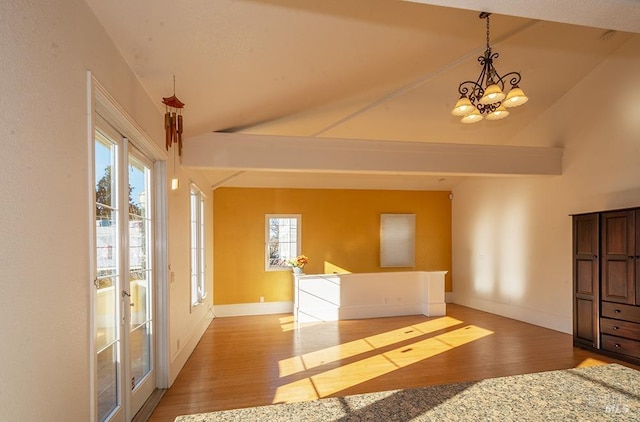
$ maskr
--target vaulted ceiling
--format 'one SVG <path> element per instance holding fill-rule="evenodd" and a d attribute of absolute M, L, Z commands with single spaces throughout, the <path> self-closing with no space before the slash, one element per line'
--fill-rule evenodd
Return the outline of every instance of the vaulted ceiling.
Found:
<path fill-rule="evenodd" d="M 158 99 L 158 108 L 165 112 L 160 98 L 172 95 L 174 74 L 176 94 L 185 104 L 185 150 L 189 151 L 191 140 L 213 132 L 231 133 L 254 140 L 261 135 L 319 139 L 349 139 L 406 143 L 410 142 L 448 144 L 513 145 L 525 129 L 635 33 L 640 33 L 640 4 L 622 0 L 467 1 L 325 0 L 194 0 L 183 2 L 160 0 L 87 0 L 151 97 Z M 212 185 L 426 189 L 451 189 L 463 177 L 453 172 L 398 172 L 324 171 L 250 167 L 222 168 L 196 164 Z M 529 102 L 501 121 L 463 125 L 449 113 L 458 97 L 457 86 L 463 80 L 476 79 L 480 69 L 477 58 L 485 50 L 485 22 L 477 17 L 480 10 L 491 11 L 491 45 L 500 55 L 495 64 L 499 72 L 520 71 Z M 558 138 L 550 134 L 549 138 L 526 142 L 529 147 L 561 147 Z"/>

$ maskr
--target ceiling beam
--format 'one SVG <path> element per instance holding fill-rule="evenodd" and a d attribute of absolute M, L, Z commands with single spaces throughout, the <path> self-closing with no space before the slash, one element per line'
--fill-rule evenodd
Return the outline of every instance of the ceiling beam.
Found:
<path fill-rule="evenodd" d="M 372 174 L 444 174 L 467 175 L 560 175 L 562 171 L 562 148 L 549 148 L 410 142 L 302 137 L 291 137 L 222 133 L 215 132 L 185 140 L 182 161 L 183 166 L 205 169 L 221 169 L 241 171 L 287 171 L 310 172 L 338 172 Z"/>

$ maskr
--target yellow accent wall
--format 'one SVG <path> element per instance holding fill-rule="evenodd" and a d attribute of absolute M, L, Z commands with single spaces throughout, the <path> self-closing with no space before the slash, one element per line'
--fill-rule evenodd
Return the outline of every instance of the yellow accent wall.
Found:
<path fill-rule="evenodd" d="M 301 252 L 310 258 L 305 268 L 305 273 L 409 271 L 447 270 L 445 291 L 452 292 L 451 211 L 450 192 L 413 191 L 232 188 L 218 188 L 214 192 L 214 304 L 256 303 L 262 295 L 266 301 L 293 301 L 292 276 L 290 271 L 265 271 L 265 214 L 301 214 Z M 412 268 L 380 268 L 380 216 L 384 213 L 416 214 L 416 265 Z"/>

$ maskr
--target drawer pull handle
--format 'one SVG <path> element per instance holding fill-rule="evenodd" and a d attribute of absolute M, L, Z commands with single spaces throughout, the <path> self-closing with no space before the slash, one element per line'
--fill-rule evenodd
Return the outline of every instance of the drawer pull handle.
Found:
<path fill-rule="evenodd" d="M 615 346 L 615 348 L 619 348 L 622 346 L 620 344 L 616 343 Z"/>
<path fill-rule="evenodd" d="M 615 309 L 614 312 L 615 313 L 617 314 L 623 312 L 619 309 Z"/>
<path fill-rule="evenodd" d="M 617 330 L 620 328 L 617 326 L 613 326 L 612 328 L 613 330 Z"/>

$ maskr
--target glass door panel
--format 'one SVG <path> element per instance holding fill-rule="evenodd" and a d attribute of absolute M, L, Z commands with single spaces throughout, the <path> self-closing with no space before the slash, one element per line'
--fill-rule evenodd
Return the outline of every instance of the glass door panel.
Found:
<path fill-rule="evenodd" d="M 129 154 L 129 266 L 130 298 L 129 353 L 131 385 L 132 390 L 138 388 L 152 370 L 152 330 L 153 326 L 152 301 L 153 276 L 152 265 L 152 210 L 150 205 L 152 197 L 150 165 L 146 164 L 133 154 Z"/>
<path fill-rule="evenodd" d="M 95 322 L 95 341 L 97 353 L 97 408 L 99 421 L 104 421 L 120 408 L 122 401 L 120 386 L 122 372 L 119 364 L 121 352 L 121 336 L 119 320 L 119 300 L 120 269 L 118 233 L 120 229 L 118 215 L 117 180 L 117 145 L 101 133 L 96 131 L 95 150 L 95 219 L 95 241 L 96 277 L 94 281 L 97 293 L 96 295 L 94 316 Z"/>
<path fill-rule="evenodd" d="M 130 353 L 131 367 L 132 387 L 135 388 L 142 382 L 144 378 L 151 370 L 151 321 L 139 326 L 132 330 L 130 336 L 131 340 Z"/>

